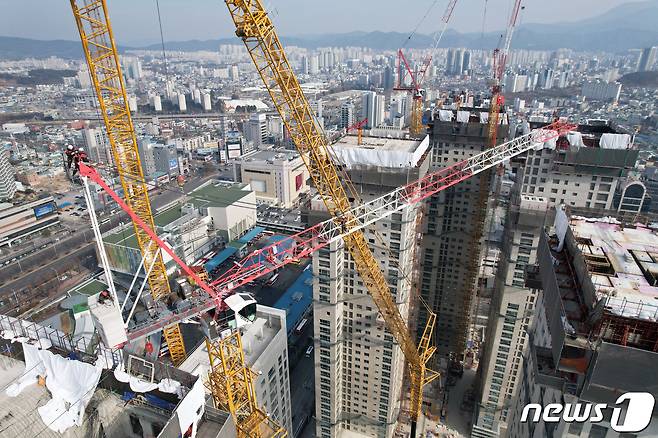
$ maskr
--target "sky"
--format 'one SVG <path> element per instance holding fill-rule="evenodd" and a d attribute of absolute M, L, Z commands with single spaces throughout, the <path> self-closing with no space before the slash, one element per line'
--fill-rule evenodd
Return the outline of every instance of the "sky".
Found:
<path fill-rule="evenodd" d="M 442 16 L 449 0 L 263 0 L 265 7 L 269 10 L 280 35 L 291 36 L 358 31 L 396 31 L 406 33 L 419 26 L 418 32 L 429 33 L 440 29 Z M 55 39 L 77 40 L 78 37 L 68 0 L 0 0 L 0 35 L 50 40 Z M 223 0 L 159 0 L 166 41 L 203 40 L 233 36 L 233 25 Z M 142 45 L 160 42 L 155 0 L 108 0 L 108 6 L 117 43 L 127 45 Z M 524 9 L 519 23 L 551 23 L 580 20 L 601 14 L 614 7 L 632 2 L 628 0 L 523 0 Z M 458 0 L 449 27 L 462 32 L 481 32 L 485 5 L 487 5 L 485 32 L 504 29 L 513 0 Z"/>

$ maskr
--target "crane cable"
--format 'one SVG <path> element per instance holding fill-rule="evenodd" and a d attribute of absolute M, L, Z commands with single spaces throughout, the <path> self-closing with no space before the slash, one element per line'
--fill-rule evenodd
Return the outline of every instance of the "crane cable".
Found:
<path fill-rule="evenodd" d="M 433 8 L 435 7 L 438 2 L 438 0 L 433 0 L 435 1 L 431 4 L 413 30 L 406 39 L 403 43 L 401 47 L 404 48 L 408 43 L 415 35 L 419 28 L 428 16 Z"/>

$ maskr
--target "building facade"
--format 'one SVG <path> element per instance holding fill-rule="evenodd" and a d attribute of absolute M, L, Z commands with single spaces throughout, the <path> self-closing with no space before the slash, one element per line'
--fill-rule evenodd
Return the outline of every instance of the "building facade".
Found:
<path fill-rule="evenodd" d="M 16 241 L 31 234 L 41 231 L 60 222 L 57 213 L 57 207 L 52 197 L 48 197 L 20 205 L 4 204 L 0 204 L 0 246 L 6 245 L 11 246 Z"/>
<path fill-rule="evenodd" d="M 390 437 L 394 433 L 401 407 L 400 400 L 407 396 L 403 392 L 404 358 L 400 349 L 395 343 L 357 271 L 354 262 L 341 241 L 337 241 L 315 253 L 313 257 L 313 301 L 315 344 L 314 356 L 316 392 L 316 437 Z M 335 145 L 334 149 L 347 168 L 352 183 L 365 202 L 425 175 L 428 166 L 427 153 L 429 141 L 396 140 L 365 137 L 363 148 L 358 148 L 356 138 L 347 136 Z M 367 227 L 364 232 L 385 275 L 402 317 L 407 320 L 409 316 L 416 254 L 416 234 L 420 225 L 419 207 L 412 207 L 393 214 Z M 311 200 L 308 223 L 312 224 L 328 218 L 328 214 L 321 200 L 316 197 Z M 407 151 L 411 160 L 408 166 L 403 167 L 393 159 L 389 162 L 373 161 L 367 152 L 384 159 L 388 156 L 385 151 Z M 411 159 L 416 152 L 416 159 Z"/>
<path fill-rule="evenodd" d="M 0 148 L 0 201 L 5 201 L 13 198 L 16 191 L 15 172 L 13 167 L 9 161 L 9 151 Z"/>

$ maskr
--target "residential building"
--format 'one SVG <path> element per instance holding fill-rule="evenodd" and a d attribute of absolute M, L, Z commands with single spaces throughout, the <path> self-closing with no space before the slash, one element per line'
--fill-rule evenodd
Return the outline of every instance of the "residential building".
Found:
<path fill-rule="evenodd" d="M 250 184 L 252 190 L 256 192 L 256 198 L 260 201 L 272 205 L 278 205 L 288 208 L 297 203 L 301 195 L 309 191 L 308 180 L 309 174 L 299 153 L 285 149 L 270 149 L 266 150 L 255 151 L 239 158 L 233 162 L 234 177 L 236 181 Z"/>
<path fill-rule="evenodd" d="M 0 201 L 5 201 L 13 198 L 16 191 L 15 171 L 12 165 L 9 161 L 9 151 L 0 148 Z"/>
<path fill-rule="evenodd" d="M 611 101 L 616 103 L 619 100 L 622 84 L 618 82 L 612 82 L 610 83 L 599 80 L 588 81 L 583 84 L 582 89 L 582 94 L 585 98 L 593 100 Z"/>
<path fill-rule="evenodd" d="M 473 436 L 479 438 L 504 436 L 510 424 L 510 406 L 522 380 L 523 353 L 528 343 L 528 327 L 531 323 L 538 292 L 525 286 L 524 273 L 526 266 L 536 264 L 537 250 L 547 212 L 563 203 L 582 214 L 621 208 L 630 210 L 643 204 L 644 195 L 631 185 L 628 192 L 624 189 L 632 183 L 627 176 L 635 165 L 638 151 L 630 149 L 630 136 L 618 133 L 609 123 L 602 121 L 591 121 L 577 127 L 572 133 L 545 143 L 541 149 L 528 151 L 517 172 L 516 182 L 508 211 L 495 290 L 491 304 L 484 349 L 479 367 L 478 409 L 475 414 Z M 619 192 L 615 206 L 615 191 Z M 532 128 L 541 126 L 532 122 Z"/>
<path fill-rule="evenodd" d="M 510 410 L 508 438 L 570 437 L 653 437 L 658 435 L 658 416 L 654 408 L 652 420 L 644 430 L 631 433 L 617 433 L 610 426 L 627 417 L 628 404 L 616 404 L 617 399 L 626 392 L 641 392 L 658 393 L 658 376 L 652 370 L 658 361 L 655 347 L 658 342 L 658 313 L 654 255 L 658 250 L 658 231 L 652 227 L 625 225 L 609 219 L 571 219 L 559 208 L 551 233 L 542 232 L 537 250 L 537 266 L 527 272 L 527 283 L 530 288 L 541 290 L 535 312 L 535 323 L 530 329 L 530 341 L 525 356 L 518 393 Z M 562 419 L 550 423 L 530 409 L 530 421 L 520 421 L 525 407 L 531 403 L 537 403 L 543 407 L 553 403 L 568 406 L 572 415 L 576 403 L 607 403 L 600 421 L 566 422 Z M 622 411 L 617 420 L 613 414 L 613 407 Z"/>
<path fill-rule="evenodd" d="M 653 69 L 655 63 L 658 56 L 658 47 L 654 46 L 652 47 L 644 48 L 642 51 L 638 60 L 637 71 L 648 71 Z"/>
<path fill-rule="evenodd" d="M 619 184 L 624 181 L 630 170 L 634 169 L 638 154 L 637 150 L 633 148 L 631 135 L 622 131 L 604 120 L 592 120 L 579 125 L 576 131 L 558 139 L 551 140 L 540 150 L 528 152 L 526 164 L 523 174 L 522 193 L 547 198 L 550 206 L 562 204 L 573 207 L 592 208 L 610 210 L 613 206 L 614 194 Z M 532 122 L 531 128 L 539 127 L 543 124 Z"/>
<path fill-rule="evenodd" d="M 314 253 L 312 262 L 315 280 L 313 284 L 314 340 L 316 431 L 317 437 L 392 437 L 401 407 L 400 399 L 404 399 L 402 383 L 404 372 L 404 356 L 379 315 L 378 309 L 367 291 L 343 242 L 339 240 Z M 427 137 L 421 141 L 370 137 L 363 138 L 363 144 L 358 146 L 356 136 L 347 136 L 338 141 L 333 148 L 339 160 L 343 163 L 352 183 L 363 201 L 368 201 L 425 175 L 429 164 L 428 155 L 429 141 Z M 416 265 L 416 235 L 420 225 L 420 206 L 413 206 L 393 214 L 366 227 L 364 232 L 385 276 L 403 319 L 407 322 L 414 303 L 409 302 Z M 310 202 L 308 221 L 311 225 L 328 218 L 328 213 L 321 199 L 316 196 Z"/>
<path fill-rule="evenodd" d="M 479 384 L 472 436 L 476 438 L 493 438 L 505 435 L 510 406 L 517 389 L 523 364 L 522 357 L 527 340 L 527 335 L 537 298 L 537 291 L 525 287 L 525 270 L 527 265 L 536 263 L 536 249 L 544 225 L 548 207 L 547 199 L 530 195 L 521 195 L 512 200 L 507 212 L 501 250 L 484 341 L 484 348 L 481 355 L 478 371 Z"/>
<path fill-rule="evenodd" d="M 53 198 L 49 196 L 35 201 L 26 203 L 19 205 L 14 205 L 7 203 L 0 203 L 0 246 L 6 245 L 11 246 L 15 241 L 34 233 L 41 231 L 60 222 L 57 213 L 57 207 Z"/>
<path fill-rule="evenodd" d="M 292 431 L 292 419 L 290 391 L 288 353 L 287 346 L 286 311 L 261 305 L 257 305 L 254 322 L 241 329 L 242 343 L 246 363 L 257 375 L 254 380 L 256 396 L 259 406 L 288 431 Z M 183 371 L 200 376 L 206 376 L 210 366 L 208 354 L 205 345 L 201 344 L 197 349 L 192 352 L 178 368 Z"/>
<path fill-rule="evenodd" d="M 341 117 L 340 128 L 344 129 L 349 127 L 354 124 L 354 107 L 353 103 L 349 102 L 344 102 L 341 107 Z"/>
<path fill-rule="evenodd" d="M 456 340 L 465 338 L 469 325 L 472 300 L 478 275 L 473 275 L 473 259 L 480 261 L 480 242 L 471 242 L 474 228 L 483 225 L 477 223 L 478 196 L 481 182 L 487 191 L 489 184 L 489 172 L 470 178 L 429 198 L 426 204 L 427 209 L 423 229 L 422 250 L 420 259 L 422 263 L 421 296 L 437 316 L 436 337 L 437 357 L 448 357 L 450 353 L 463 351 L 465 345 L 457 345 Z M 488 108 L 466 108 L 462 111 L 438 110 L 429 123 L 432 170 L 443 169 L 483 151 L 488 142 L 488 126 L 482 113 L 488 113 Z M 499 144 L 506 140 L 508 129 L 507 117 L 503 111 L 497 137 Z M 419 315 L 418 329 L 421 333 L 427 317 L 425 309 L 421 307 Z M 469 251 L 471 247 L 475 248 L 474 252 Z"/>

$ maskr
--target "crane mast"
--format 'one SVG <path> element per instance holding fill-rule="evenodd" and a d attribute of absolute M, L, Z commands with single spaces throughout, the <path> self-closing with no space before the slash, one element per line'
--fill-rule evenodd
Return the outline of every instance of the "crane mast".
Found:
<path fill-rule="evenodd" d="M 105 0 L 70 0 L 72 10 L 75 18 L 92 82 L 95 90 L 114 160 L 123 190 L 126 202 L 141 219 L 154 229 L 154 223 L 146 185 L 138 151 L 137 142 L 116 47 L 113 36 Z M 171 293 L 165 265 L 158 247 L 149 245 L 150 239 L 140 227 L 133 223 L 136 238 L 146 266 L 154 265 L 147 277 L 153 299 L 162 299 L 168 297 Z M 175 324 L 166 327 L 162 330 L 174 365 L 183 361 L 186 356 L 185 348 L 179 326 Z"/>
<path fill-rule="evenodd" d="M 260 0 L 225 0 L 236 29 L 236 35 L 243 40 L 250 56 L 308 169 L 315 186 L 332 217 L 340 217 L 341 225 L 348 231 L 359 224 L 351 213 L 351 203 L 340 180 L 339 173 L 331 158 L 327 139 L 314 121 L 310 106 L 289 63 L 274 26 Z M 399 344 L 408 364 L 411 387 L 411 415 L 414 424 L 421 410 L 422 400 L 422 388 L 439 375 L 425 367 L 435 348 L 422 344 L 417 348 L 411 334 L 392 297 L 387 281 L 369 247 L 367 240 L 361 230 L 346 235 L 343 240 L 353 259 L 363 282 L 385 320 L 388 329 Z M 430 334 L 434 327 L 429 327 Z"/>

